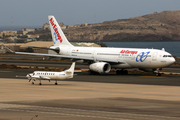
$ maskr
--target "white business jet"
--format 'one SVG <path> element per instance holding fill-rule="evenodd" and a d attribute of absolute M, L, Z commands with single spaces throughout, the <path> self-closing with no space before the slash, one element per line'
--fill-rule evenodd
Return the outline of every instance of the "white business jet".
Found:
<path fill-rule="evenodd" d="M 75 66 L 75 62 L 73 62 L 70 68 L 67 70 L 60 72 L 44 71 L 35 71 L 32 73 L 26 75 L 26 76 L 29 80 L 29 83 L 31 80 L 33 85 L 34 83 L 34 81 L 39 80 L 39 85 L 43 85 L 41 84 L 41 80 L 48 80 L 49 82 L 53 80 L 54 82 L 55 80 L 55 85 L 57 85 L 57 81 L 67 79 L 73 78 Z M 22 77 L 20 76 L 15 76 L 18 77 Z"/>
<path fill-rule="evenodd" d="M 89 74 L 109 73 L 112 68 L 116 69 L 116 73 L 119 74 L 128 74 L 128 71 L 124 69 L 133 68 L 138 68 L 141 70 L 147 71 L 154 72 L 159 76 L 162 75 L 158 72 L 164 67 L 167 67 L 173 64 L 175 61 L 171 54 L 163 50 L 153 49 L 128 48 L 119 48 L 97 47 L 76 47 L 71 44 L 67 39 L 61 29 L 54 16 L 48 16 L 53 41 L 54 45 L 47 49 L 53 50 L 58 54 L 54 55 L 56 54 L 45 54 L 35 53 L 19 52 L 15 52 L 16 54 L 20 54 L 39 55 L 53 57 L 57 57 L 65 59 L 70 59 L 77 62 L 88 63 L 89 65 Z"/>

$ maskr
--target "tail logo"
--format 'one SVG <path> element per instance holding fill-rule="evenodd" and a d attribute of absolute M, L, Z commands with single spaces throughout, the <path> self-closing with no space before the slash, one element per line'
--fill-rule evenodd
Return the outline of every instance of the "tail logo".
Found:
<path fill-rule="evenodd" d="M 147 52 L 143 52 L 137 55 L 136 60 L 136 62 L 140 62 L 138 61 L 143 62 L 144 62 L 148 56 L 148 54 L 151 52 L 149 51 Z"/>
<path fill-rule="evenodd" d="M 56 33 L 54 31 L 54 35 L 53 39 L 54 45 L 58 39 Z"/>
<path fill-rule="evenodd" d="M 60 42 L 61 44 L 63 40 L 62 39 L 58 31 L 57 25 L 53 23 L 55 22 L 54 21 L 52 17 L 50 20 L 49 20 L 51 25 L 52 25 L 54 32 L 54 37 L 56 41 L 59 40 Z M 55 44 L 54 38 L 53 41 Z"/>

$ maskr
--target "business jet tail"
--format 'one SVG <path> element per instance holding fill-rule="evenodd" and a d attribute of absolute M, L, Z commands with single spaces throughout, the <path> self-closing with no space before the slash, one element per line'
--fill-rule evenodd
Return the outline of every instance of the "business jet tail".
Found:
<path fill-rule="evenodd" d="M 72 77 L 70 78 L 73 78 L 75 66 L 75 62 L 73 62 L 71 66 L 68 70 L 65 71 L 67 75 L 68 74 L 70 76 Z"/>
<path fill-rule="evenodd" d="M 48 16 L 50 26 L 53 42 L 55 47 L 56 46 L 73 46 L 67 39 L 59 25 L 54 16 Z"/>

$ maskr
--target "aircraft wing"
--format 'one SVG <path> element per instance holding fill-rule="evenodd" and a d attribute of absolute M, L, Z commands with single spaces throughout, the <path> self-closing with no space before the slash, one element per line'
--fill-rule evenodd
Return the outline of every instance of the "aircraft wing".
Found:
<path fill-rule="evenodd" d="M 33 48 L 46 49 L 56 51 L 54 52 L 59 53 L 59 47 L 51 46 L 50 48 L 44 47 L 37 47 L 33 46 L 29 46 L 27 47 Z"/>
<path fill-rule="evenodd" d="M 13 53 L 18 54 L 33 55 L 45 56 L 52 57 L 66 58 L 75 59 L 82 60 L 97 61 L 103 61 L 115 63 L 123 63 L 121 64 L 126 63 L 124 61 L 114 60 L 116 59 L 111 59 L 105 58 L 107 59 L 101 58 L 97 58 L 89 57 L 75 56 L 61 55 L 51 54 L 47 54 L 35 53 L 21 52 L 15 52 Z"/>
<path fill-rule="evenodd" d="M 52 80 L 48 77 L 37 76 L 33 76 L 30 78 L 41 80 L 41 79 L 44 80 Z"/>
<path fill-rule="evenodd" d="M 16 77 L 21 78 L 28 78 L 25 76 L 20 76 L 16 75 Z"/>
<path fill-rule="evenodd" d="M 21 52 L 15 52 L 10 49 L 9 48 L 5 46 L 6 49 L 13 53 L 17 54 L 32 55 L 46 56 L 51 57 L 65 58 L 74 59 L 80 60 L 95 61 L 101 61 L 115 63 L 119 63 L 124 64 L 125 62 L 124 61 L 120 61 L 115 59 L 104 58 L 100 58 L 96 57 L 97 58 L 92 57 L 88 57 L 76 56 L 60 55 L 54 54 L 47 54 L 35 53 Z"/>
<path fill-rule="evenodd" d="M 31 78 L 36 79 L 41 79 L 40 76 L 31 76 Z"/>
<path fill-rule="evenodd" d="M 40 76 L 39 75 L 40 79 L 47 80 L 52 80 L 48 77 L 44 77 Z"/>

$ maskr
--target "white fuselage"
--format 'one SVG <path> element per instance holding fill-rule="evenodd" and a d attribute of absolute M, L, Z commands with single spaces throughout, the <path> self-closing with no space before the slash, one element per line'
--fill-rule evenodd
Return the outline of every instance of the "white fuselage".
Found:
<path fill-rule="evenodd" d="M 77 56 L 86 57 L 99 58 L 110 59 L 114 59 L 118 61 L 122 61 L 125 63 L 115 64 L 114 63 L 112 64 L 110 63 L 112 68 L 153 68 L 151 69 L 157 68 L 161 68 L 166 67 L 174 63 L 175 61 L 171 54 L 162 50 L 152 49 L 145 49 L 127 48 L 112 48 L 94 47 L 74 47 L 60 46 L 60 54 L 62 55 Z"/>
<path fill-rule="evenodd" d="M 29 83 L 32 79 L 33 80 L 32 83 L 33 85 L 35 80 L 39 80 L 40 81 L 39 85 L 41 85 L 41 80 L 48 80 L 50 82 L 52 80 L 56 81 L 55 84 L 56 85 L 57 85 L 57 81 L 59 80 L 63 80 L 71 78 L 73 78 L 75 65 L 75 62 L 73 62 L 70 68 L 64 71 L 60 72 L 44 71 L 35 71 L 32 73 L 26 75 L 26 76 L 29 80 Z"/>
<path fill-rule="evenodd" d="M 47 80 L 59 80 L 68 79 L 73 77 L 73 75 L 69 74 L 68 74 L 65 72 L 58 72 L 44 71 L 34 71 L 34 72 L 30 74 L 33 78 L 38 79 L 40 79 L 44 80 L 42 79 Z M 29 73 L 27 76 L 28 78 Z"/>

